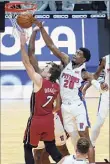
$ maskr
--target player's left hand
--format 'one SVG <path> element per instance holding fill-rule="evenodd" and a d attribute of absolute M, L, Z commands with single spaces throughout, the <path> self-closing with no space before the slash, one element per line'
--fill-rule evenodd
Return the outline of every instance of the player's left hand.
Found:
<path fill-rule="evenodd" d="M 109 86 L 108 88 L 108 84 L 105 83 L 101 83 L 100 86 L 103 91 L 108 91 Z"/>

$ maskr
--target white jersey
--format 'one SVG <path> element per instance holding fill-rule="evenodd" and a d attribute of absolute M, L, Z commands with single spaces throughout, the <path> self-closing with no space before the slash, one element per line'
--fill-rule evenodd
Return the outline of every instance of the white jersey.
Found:
<path fill-rule="evenodd" d="M 103 95 L 107 96 L 108 97 L 109 97 L 110 87 L 109 82 L 110 84 L 110 55 L 109 55 L 105 56 L 106 63 L 105 66 L 105 71 L 104 69 L 105 73 L 105 83 L 108 84 L 109 88 L 108 91 L 103 93 Z"/>
<path fill-rule="evenodd" d="M 63 162 L 61 163 L 64 164 L 87 164 L 87 161 L 85 160 L 80 160 L 79 158 L 79 160 L 74 157 L 76 156 L 70 155 L 65 157 Z"/>
<path fill-rule="evenodd" d="M 109 86 L 110 74 L 110 55 L 108 55 L 104 58 L 106 59 L 105 72 L 105 84 L 106 82 Z"/>
<path fill-rule="evenodd" d="M 105 81 L 105 69 L 103 69 L 98 79 L 99 84 L 100 83 L 104 83 Z"/>
<path fill-rule="evenodd" d="M 70 61 L 69 63 L 63 70 L 60 77 L 60 90 L 62 101 L 62 103 L 64 103 L 68 101 L 68 102 L 72 102 L 80 99 L 79 94 L 79 89 L 81 86 L 81 84 L 83 80 L 81 75 L 82 69 L 86 68 L 85 67 L 85 64 L 84 64 L 78 68 L 73 69 L 72 66 L 72 62 Z"/>

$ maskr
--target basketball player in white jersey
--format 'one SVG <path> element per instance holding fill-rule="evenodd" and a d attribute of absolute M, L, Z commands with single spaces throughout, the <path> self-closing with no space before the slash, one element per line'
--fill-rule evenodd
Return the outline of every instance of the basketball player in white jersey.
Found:
<path fill-rule="evenodd" d="M 67 155 L 69 154 L 68 150 L 66 146 L 66 138 L 67 138 L 62 124 L 60 119 L 61 115 L 59 118 L 60 112 L 60 110 L 57 115 L 56 111 L 54 115 L 55 129 L 55 136 L 56 144 L 60 152 L 62 152 L 63 156 Z M 35 46 L 35 41 L 37 33 L 38 30 L 39 32 L 39 28 L 35 27 L 33 30 L 32 34 L 29 41 L 28 52 L 29 58 L 32 65 L 36 71 L 36 72 L 40 72 L 41 76 L 42 74 L 42 70 L 39 70 L 38 63 L 37 58 L 36 60 L 34 53 L 35 55 L 35 48 L 38 48 L 36 47 Z M 40 141 L 37 148 L 33 150 L 34 154 L 34 159 L 35 157 L 36 164 L 40 164 L 42 163 L 49 164 L 50 162 L 48 156 L 49 158 L 49 154 L 44 150 L 45 146 L 43 142 L 41 141 Z M 51 62 L 46 65 L 51 65 L 52 63 Z M 32 99 L 32 96 L 31 97 Z"/>
<path fill-rule="evenodd" d="M 93 128 L 92 129 L 91 140 L 94 146 L 95 146 L 95 143 L 100 133 L 100 130 L 104 123 L 106 118 L 108 115 L 110 108 L 110 104 L 109 100 L 110 96 L 109 94 L 110 90 L 110 54 L 108 55 L 104 57 L 103 57 L 97 70 L 95 74 L 95 75 L 97 79 L 104 68 L 105 75 L 104 79 L 105 77 L 104 84 L 103 81 L 101 85 L 104 85 L 102 86 L 107 87 L 106 84 L 108 85 L 108 90 L 100 95 L 99 105 L 98 109 L 96 122 Z"/>
<path fill-rule="evenodd" d="M 81 137 L 77 142 L 76 149 L 76 155 L 70 155 L 65 157 L 61 159 L 62 160 L 57 163 L 59 164 L 87 164 L 86 157 L 87 159 L 87 155 L 90 145 L 89 141 L 85 138 Z"/>
<path fill-rule="evenodd" d="M 93 128 L 92 127 L 91 141 L 94 147 L 95 145 L 95 143 L 100 133 L 100 130 L 103 125 L 105 120 L 108 115 L 109 109 L 110 109 L 109 104 L 110 106 L 109 101 L 109 95 L 110 87 L 109 83 L 110 75 L 110 55 L 108 55 L 104 57 L 100 60 L 99 66 L 95 74 L 94 75 L 96 80 L 97 78 L 100 83 L 102 89 L 103 87 L 103 91 L 100 95 L 99 104 L 98 109 L 96 122 Z M 83 90 L 82 91 L 84 97 L 85 95 L 87 90 L 91 85 L 90 81 L 88 84 L 84 86 Z"/>
<path fill-rule="evenodd" d="M 60 51 L 54 44 L 52 40 L 44 28 L 42 22 L 39 22 L 37 19 L 35 23 L 40 29 L 40 31 L 46 44 L 56 57 L 57 57 L 64 63 L 65 67 L 62 72 L 61 74 L 60 81 L 60 90 L 62 102 L 62 107 L 61 105 L 62 110 L 62 114 L 63 118 L 64 126 L 66 130 L 69 134 L 72 139 L 73 137 L 74 127 L 73 123 L 73 119 L 76 121 L 78 132 L 81 138 L 82 137 L 86 137 L 90 142 L 91 143 L 89 135 L 87 118 L 86 113 L 86 111 L 83 103 L 79 96 L 79 89 L 81 86 L 82 81 L 85 80 L 91 81 L 94 86 L 98 88 L 98 90 L 101 90 L 100 84 L 95 80 L 93 75 L 88 72 L 84 69 L 85 65 L 84 63 L 90 60 L 91 55 L 89 50 L 86 48 L 80 48 L 76 53 L 73 57 L 72 62 L 69 57 L 69 56 L 61 52 Z M 88 154 L 89 163 L 95 163 L 95 153 L 92 144 L 90 144 L 90 146 Z"/>

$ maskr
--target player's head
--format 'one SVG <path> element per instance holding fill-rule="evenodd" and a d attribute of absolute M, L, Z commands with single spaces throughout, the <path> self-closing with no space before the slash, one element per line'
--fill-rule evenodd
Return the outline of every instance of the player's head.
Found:
<path fill-rule="evenodd" d="M 81 48 L 83 47 L 79 48 L 76 52 L 74 56 L 73 54 L 73 58 L 72 61 L 77 64 L 82 64 L 89 61 L 91 57 L 91 53 L 90 52 L 87 48 Z"/>
<path fill-rule="evenodd" d="M 45 78 L 46 78 L 53 82 L 56 82 L 57 78 L 58 80 L 61 73 L 61 69 L 60 66 L 52 62 L 49 63 L 48 62 L 42 71 L 41 75 Z"/>
<path fill-rule="evenodd" d="M 87 154 L 90 146 L 90 142 L 88 141 L 89 140 L 83 137 L 82 137 L 77 141 L 76 152 L 77 153 L 81 153 L 79 154 L 86 155 Z"/>

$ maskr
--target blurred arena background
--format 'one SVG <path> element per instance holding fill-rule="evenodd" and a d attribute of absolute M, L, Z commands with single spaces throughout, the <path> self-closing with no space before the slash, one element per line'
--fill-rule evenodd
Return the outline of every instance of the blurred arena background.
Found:
<path fill-rule="evenodd" d="M 44 26 L 56 45 L 62 51 L 66 53 L 71 57 L 75 53 L 76 49 L 83 46 L 89 48 L 91 52 L 92 56 L 90 62 L 86 64 L 87 69 L 91 72 L 95 72 L 101 57 L 106 55 L 110 53 L 110 1 L 97 1 L 89 0 L 91 1 L 74 0 L 66 1 L 68 0 L 60 1 L 48 1 L 34 0 L 33 3 L 37 3 L 38 6 L 35 12 L 35 17 L 40 19 L 45 22 Z M 26 123 L 29 113 L 29 100 L 32 89 L 32 83 L 28 77 L 26 72 L 21 61 L 20 54 L 20 44 L 19 40 L 16 36 L 10 37 L 12 33 L 13 28 L 9 18 L 11 14 L 5 13 L 3 7 L 8 1 L 0 1 L 0 15 L 4 13 L 5 19 L 5 27 L 3 17 L 1 18 L 0 27 L 0 37 L 1 75 L 1 156 L 1 160 L 2 164 L 19 164 L 23 163 L 23 156 L 22 139 Z M 97 161 L 103 161 L 104 158 L 109 158 L 109 118 L 107 118 L 101 133 L 97 142 L 96 151 L 96 157 Z M 41 68 L 46 62 L 50 61 L 59 62 L 57 58 L 52 54 L 46 46 L 43 40 L 41 35 L 39 35 L 36 40 L 36 49 L 35 54 L 39 61 Z M 94 125 L 98 106 L 99 93 L 92 87 L 88 91 L 86 97 L 90 116 L 91 124 Z M 68 143 L 71 152 L 74 151 L 69 140 Z M 31 35 L 32 29 L 31 27 L 28 31 L 28 34 Z M 28 47 L 28 41 L 27 44 Z"/>

